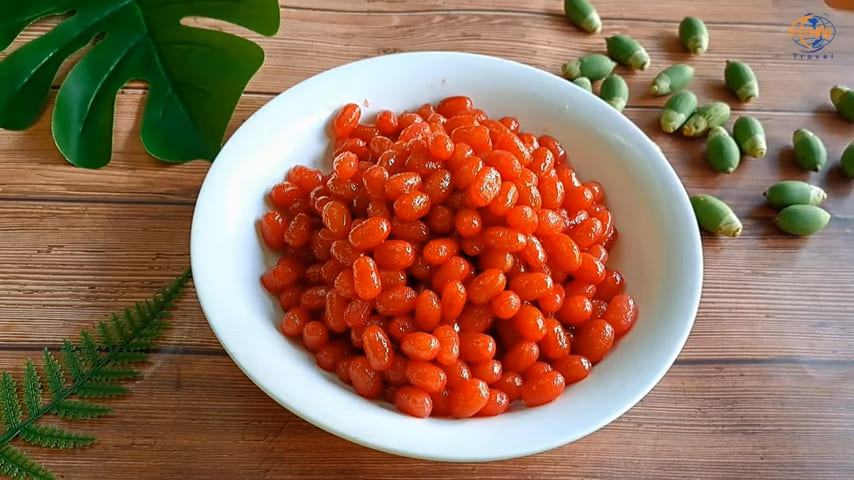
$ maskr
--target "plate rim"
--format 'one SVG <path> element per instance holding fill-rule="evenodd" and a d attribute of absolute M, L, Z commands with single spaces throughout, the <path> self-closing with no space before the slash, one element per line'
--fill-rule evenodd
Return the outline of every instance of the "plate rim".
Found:
<path fill-rule="evenodd" d="M 223 325 L 215 320 L 216 314 L 210 311 L 210 297 L 217 293 L 208 291 L 205 278 L 194 278 L 195 291 L 206 320 L 220 344 L 234 363 L 253 384 L 284 408 L 320 429 L 357 444 L 376 450 L 405 457 L 444 462 L 490 462 L 524 457 L 554 449 L 582 439 L 610 424 L 633 408 L 656 387 L 670 370 L 684 347 L 696 321 L 704 283 L 704 261 L 700 231 L 692 229 L 691 237 L 694 265 L 697 275 L 692 279 L 695 283 L 687 308 L 691 320 L 685 322 L 676 342 L 669 350 L 666 363 L 636 394 L 630 401 L 625 401 L 624 406 L 598 422 L 596 426 L 576 434 L 566 441 L 550 442 L 546 445 L 537 444 L 508 453 L 493 455 L 431 455 L 392 447 L 381 442 L 353 436 L 346 430 L 327 423 L 308 412 L 298 410 L 263 386 L 241 359 L 241 355 L 232 348 L 223 336 Z M 544 70 L 519 62 L 495 56 L 453 51 L 422 51 L 380 55 L 345 63 L 308 77 L 273 97 L 247 119 L 233 134 L 207 172 L 198 194 L 193 213 L 190 244 L 191 267 L 194 271 L 204 271 L 200 257 L 198 224 L 209 198 L 213 195 L 213 184 L 227 167 L 225 162 L 217 162 L 222 157 L 228 155 L 227 145 L 236 138 L 240 138 L 257 127 L 256 123 L 285 99 L 298 94 L 320 78 L 339 74 L 344 71 L 377 62 L 393 61 L 398 58 L 455 56 L 508 64 L 515 68 L 523 68 L 544 75 L 553 75 Z M 665 164 L 671 179 L 684 195 L 684 203 L 690 208 L 687 191 L 681 179 L 672 167 L 658 145 L 632 121 L 623 116 L 622 122 L 658 154 L 659 160 Z"/>

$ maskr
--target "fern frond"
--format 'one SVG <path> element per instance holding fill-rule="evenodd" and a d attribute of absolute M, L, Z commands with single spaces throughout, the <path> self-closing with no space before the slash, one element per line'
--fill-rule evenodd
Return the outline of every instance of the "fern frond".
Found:
<path fill-rule="evenodd" d="M 81 330 L 81 338 L 80 349 L 90 367 L 95 365 L 99 362 L 101 355 L 97 343 L 92 335 L 87 330 Z"/>
<path fill-rule="evenodd" d="M 88 380 L 88 381 L 78 384 L 75 394 L 81 398 L 87 399 L 98 398 L 106 398 L 120 396 L 126 394 L 129 390 L 125 387 L 116 383 L 93 381 L 95 380 Z"/>
<path fill-rule="evenodd" d="M 102 368 L 91 376 L 92 380 L 99 381 L 112 381 L 123 380 L 140 376 L 140 372 L 132 368 L 120 367 L 105 367 Z"/>
<path fill-rule="evenodd" d="M 28 443 L 39 446 L 56 449 L 69 449 L 89 445 L 95 442 L 95 438 L 90 435 L 82 434 L 68 431 L 58 427 L 47 425 L 35 425 L 31 424 L 21 429 L 20 438 Z"/>
<path fill-rule="evenodd" d="M 82 420 L 97 418 L 111 413 L 112 409 L 95 403 L 79 400 L 70 400 L 66 399 L 56 403 L 49 413 L 65 419 Z"/>
<path fill-rule="evenodd" d="M 109 324 L 103 321 L 98 323 L 98 330 L 100 337 L 100 341 L 104 348 L 108 350 L 114 347 L 117 343 Z M 114 313 L 111 318 L 116 318 Z"/>
<path fill-rule="evenodd" d="M 75 346 L 68 340 L 64 340 L 61 347 L 62 357 L 65 368 L 73 380 L 77 380 L 83 377 L 84 373 L 84 368 L 82 360 Z"/>
<path fill-rule="evenodd" d="M 50 351 L 46 349 L 44 351 L 44 367 L 48 388 L 52 395 L 52 400 L 58 400 L 61 396 L 66 387 L 66 382 L 64 374 L 59 363 Z"/>
<path fill-rule="evenodd" d="M 122 340 L 126 339 L 130 336 L 129 333 L 129 327 L 126 318 L 130 316 L 130 309 L 125 309 L 122 316 L 113 316 L 111 319 L 111 323 L 114 331 L 119 339 Z"/>
<path fill-rule="evenodd" d="M 12 375 L 5 371 L 2 374 L 2 381 L 0 381 L 0 410 L 2 410 L 3 423 L 11 429 L 18 426 L 22 420 L 22 415 L 20 402 L 18 396 L 18 390 L 17 383 Z"/>
<path fill-rule="evenodd" d="M 126 343 L 124 350 L 131 352 L 139 352 L 146 351 L 151 349 L 153 345 L 153 340 L 142 340 L 138 338 L 133 340 Z"/>
<path fill-rule="evenodd" d="M 9 444 L 17 437 L 26 442 L 43 447 L 65 449 L 89 445 L 95 441 L 94 437 L 53 426 L 36 424 L 43 416 L 50 414 L 67 419 L 82 420 L 95 418 L 110 414 L 111 408 L 93 402 L 68 398 L 74 396 L 81 399 L 121 396 L 129 390 L 118 382 L 140 375 L 131 365 L 145 361 L 152 346 L 169 325 L 165 320 L 169 315 L 165 310 L 172 307 L 192 274 L 188 270 L 152 298 L 123 311 L 122 316 L 112 315 L 109 322 L 98 323 L 99 341 L 88 331 L 82 331 L 78 345 L 66 340 L 61 345 L 59 358 L 45 348 L 43 356 L 44 381 L 31 360 L 27 360 L 23 380 L 23 402 L 27 416 L 23 415 L 18 384 L 11 374 L 4 371 L 0 377 L 0 451 L 0 475 L 18 479 L 54 479 L 53 473 Z M 49 390 L 51 400 L 43 405 L 43 381 Z"/>
<path fill-rule="evenodd" d="M 129 326 L 132 330 L 138 329 L 140 322 L 145 318 L 149 316 L 148 313 L 152 311 L 148 306 L 152 305 L 151 300 L 148 299 L 143 302 L 140 302 L 135 305 L 134 308 L 135 315 L 129 315 L 126 319 Z"/>
<path fill-rule="evenodd" d="M 133 349 L 132 351 L 116 352 L 112 353 L 111 358 L 112 362 L 111 363 L 115 365 L 124 365 L 142 362 L 146 360 L 148 355 L 138 349 Z"/>
<path fill-rule="evenodd" d="M 5 445 L 0 450 L 0 475 L 4 475 L 16 480 L 55 480 L 54 475 L 41 465 L 31 459 L 19 450 L 9 445 Z"/>
<path fill-rule="evenodd" d="M 169 326 L 168 322 L 154 319 L 139 327 L 134 340 L 141 341 L 153 341 L 160 335 L 158 333 Z"/>
<path fill-rule="evenodd" d="M 138 303 L 134 305 L 133 309 L 128 311 L 126 316 L 126 320 L 131 327 L 137 324 L 139 319 L 146 318 L 150 316 L 153 311 L 148 308 L 149 303 Z"/>
<path fill-rule="evenodd" d="M 25 367 L 25 372 L 23 385 L 24 395 L 24 404 L 27 414 L 32 415 L 36 414 L 41 407 L 42 385 L 35 366 L 31 359 L 27 359 Z"/>

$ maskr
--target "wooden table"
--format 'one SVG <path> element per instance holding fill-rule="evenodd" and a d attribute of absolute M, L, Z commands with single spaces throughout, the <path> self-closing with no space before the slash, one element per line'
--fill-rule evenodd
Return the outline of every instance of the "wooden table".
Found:
<path fill-rule="evenodd" d="M 277 93 L 310 76 L 349 61 L 392 52 L 427 50 L 458 50 L 502 56 L 557 73 L 562 62 L 604 49 L 604 34 L 629 33 L 645 44 L 654 61 L 651 71 L 627 74 L 633 97 L 625 113 L 659 143 L 691 193 L 708 192 L 729 200 L 746 225 L 742 239 L 704 237 L 706 270 L 703 299 L 693 332 L 677 362 L 657 387 L 630 412 L 597 433 L 568 446 L 529 458 L 486 464 L 439 464 L 396 457 L 365 449 L 321 431 L 276 405 L 238 370 L 211 333 L 191 289 L 178 304 L 173 325 L 130 395 L 112 402 L 113 416 L 79 425 L 100 439 L 94 446 L 70 452 L 26 449 L 65 479 L 421 478 L 800 479 L 854 479 L 854 263 L 851 258 L 854 223 L 854 181 L 844 178 L 837 165 L 840 152 L 854 137 L 854 126 L 832 112 L 827 91 L 836 83 L 854 84 L 854 12 L 831 11 L 821 3 L 789 0 L 692 2 L 597 0 L 605 26 L 603 34 L 588 37 L 567 24 L 558 0 L 423 0 L 415 3 L 396 0 L 283 0 L 281 34 L 270 39 L 253 36 L 268 52 L 268 63 L 252 82 L 237 109 L 231 131 Z M 115 153 L 112 164 L 100 171 L 77 170 L 62 159 L 50 139 L 48 115 L 28 132 L 0 132 L 0 367 L 21 374 L 23 362 L 119 308 L 145 298 L 189 265 L 189 233 L 195 198 L 209 164 L 201 162 L 173 167 L 147 157 L 136 134 L 144 89 L 127 88 L 118 96 Z M 687 61 L 697 68 L 692 88 L 702 100 L 724 99 L 764 121 L 771 150 L 764 160 L 749 159 L 731 176 L 715 175 L 704 161 L 703 142 L 663 135 L 657 125 L 662 101 L 644 93 L 655 73 L 668 64 Z M 770 224 L 774 212 L 763 205 L 762 190 L 782 178 L 808 179 L 827 188 L 833 220 L 824 232 L 807 239 L 784 236 Z M 828 48 L 833 60 L 798 60 L 788 30 L 793 20 L 808 11 L 826 11 L 839 30 Z M 832 165 L 820 174 L 805 174 L 792 165 L 791 133 L 802 126 L 813 130 L 826 141 Z M 749 61 L 761 81 L 761 99 L 748 105 L 737 105 L 721 85 L 725 59 Z M 678 20 L 693 13 L 707 21 L 712 37 L 710 52 L 697 58 L 681 52 L 675 36 Z"/>

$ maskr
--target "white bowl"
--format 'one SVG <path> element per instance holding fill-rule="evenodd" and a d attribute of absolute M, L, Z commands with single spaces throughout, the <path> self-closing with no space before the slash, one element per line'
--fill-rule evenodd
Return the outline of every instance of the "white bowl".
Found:
<path fill-rule="evenodd" d="M 695 318 L 702 286 L 702 258 L 700 238 L 686 191 L 658 147 L 650 141 L 640 129 L 601 100 L 557 76 L 518 63 L 472 54 L 427 52 L 381 56 L 342 66 L 312 77 L 281 94 L 251 117 L 227 143 L 208 173 L 198 198 L 192 226 L 191 257 L 197 294 L 206 317 L 226 351 L 249 378 L 278 403 L 318 427 L 362 445 L 400 455 L 440 461 L 487 461 L 518 457 L 545 451 L 582 438 L 616 419 L 643 398 L 665 374 L 684 345 Z M 562 142 L 582 180 L 597 180 L 603 185 L 620 234 L 609 265 L 624 273 L 628 292 L 638 301 L 640 315 L 635 326 L 585 380 L 569 387 L 557 401 L 534 409 L 521 408 L 493 418 L 453 419 L 417 419 L 398 413 L 388 404 L 366 400 L 314 364 L 313 358 L 276 331 L 282 311 L 258 283 L 261 275 L 276 259 L 264 249 L 256 229 L 256 222 L 267 209 L 265 194 L 293 165 L 308 164 L 323 168 L 329 140 L 327 134 L 330 119 L 339 108 L 350 101 L 365 105 L 364 119 L 381 109 L 406 110 L 453 95 L 468 95 L 491 116 L 516 115 L 527 132 L 551 134 Z"/>

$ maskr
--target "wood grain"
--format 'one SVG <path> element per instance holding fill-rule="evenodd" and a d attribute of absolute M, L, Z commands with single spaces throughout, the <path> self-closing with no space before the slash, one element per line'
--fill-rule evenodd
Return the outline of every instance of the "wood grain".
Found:
<path fill-rule="evenodd" d="M 762 0 L 754 2 L 745 2 L 737 0 L 722 0 L 710 5 L 698 6 L 689 2 L 680 3 L 663 0 L 653 0 L 626 8 L 626 3 L 619 0 L 595 0 L 594 5 L 603 21 L 603 29 L 608 30 L 610 20 L 623 19 L 636 19 L 651 23 L 656 22 L 666 23 L 677 22 L 688 15 L 698 15 L 708 24 L 739 24 L 743 25 L 772 24 L 788 27 L 796 17 L 804 14 L 807 9 L 829 11 L 829 16 L 835 24 L 851 25 L 854 20 L 854 15 L 847 12 L 830 10 L 820 2 L 806 2 L 795 0 Z M 321 4 L 312 0 L 281 0 L 280 4 L 287 15 L 288 10 L 297 9 L 315 12 L 326 11 L 341 11 L 367 13 L 474 12 L 502 12 L 511 15 L 526 14 L 530 16 L 564 16 L 563 2 L 559 0 L 532 0 L 525 2 L 513 0 L 493 0 L 486 4 L 478 0 L 423 0 L 415 3 L 402 0 L 370 0 L 359 2 L 344 0 L 326 0 Z"/>
<path fill-rule="evenodd" d="M 683 51 L 676 36 L 676 22 L 616 19 L 599 35 L 586 35 L 576 30 L 560 14 L 525 15 L 523 23 L 516 14 L 451 8 L 449 12 L 424 10 L 407 13 L 322 10 L 284 10 L 281 35 L 269 38 L 217 22 L 194 20 L 189 24 L 245 34 L 268 51 L 267 64 L 247 87 L 252 93 L 277 93 L 310 76 L 350 61 L 390 53 L 431 50 L 457 50 L 505 57 L 558 74 L 563 63 L 589 53 L 605 52 L 604 36 L 620 33 L 628 33 L 646 47 L 653 61 L 649 70 L 643 72 L 617 71 L 630 79 L 631 105 L 656 105 L 661 103 L 646 93 L 650 82 L 659 71 L 673 63 L 689 63 L 696 68 L 696 80 L 691 88 L 730 101 L 734 98 L 722 88 L 723 69 L 726 59 L 737 59 L 751 63 L 762 87 L 760 98 L 749 108 L 808 112 L 829 107 L 829 87 L 845 81 L 846 73 L 854 69 L 854 57 L 845 53 L 854 46 L 854 21 L 851 14 L 840 14 L 837 28 L 839 40 L 826 48 L 826 53 L 836 52 L 834 59 L 808 62 L 792 59 L 795 47 L 787 31 L 794 15 L 774 10 L 779 25 L 721 23 L 710 27 L 713 46 L 705 55 L 693 56 Z M 23 33 L 13 47 L 26 43 L 54 26 L 55 21 L 37 24 Z M 807 65 L 811 76 L 793 80 L 791 72 Z M 750 31 L 750 42 L 736 32 Z"/>
<path fill-rule="evenodd" d="M 606 428 L 574 444 L 528 458 L 484 464 L 444 464 L 394 457 L 355 445 L 316 428 L 278 406 L 247 379 L 224 352 L 206 323 L 191 286 L 177 305 L 170 329 L 131 395 L 111 402 L 116 415 L 75 426 L 100 438 L 96 446 L 66 453 L 24 447 L 66 479 L 331 479 L 693 479 L 854 479 L 854 349 L 854 271 L 849 252 L 854 223 L 854 181 L 843 177 L 837 162 L 842 149 L 854 139 L 854 126 L 832 112 L 827 93 L 832 84 L 850 82 L 854 64 L 854 13 L 831 10 L 821 1 L 772 0 L 704 2 L 595 0 L 605 26 L 601 35 L 585 35 L 567 24 L 560 0 L 419 0 L 281 0 L 282 32 L 273 38 L 246 34 L 265 48 L 268 62 L 248 87 L 231 122 L 229 134 L 276 94 L 317 73 L 354 60 L 396 52 L 460 50 L 509 58 L 557 74 L 562 63 L 587 53 L 604 51 L 604 36 L 625 32 L 643 42 L 653 58 L 653 68 L 644 72 L 617 71 L 628 80 L 632 94 L 626 114 L 660 146 L 690 193 L 710 192 L 728 201 L 746 224 L 743 238 L 729 239 L 704 235 L 705 275 L 703 297 L 693 331 L 675 366 L 640 404 Z M 147 97 L 144 84 L 132 83 L 117 96 L 113 162 L 99 172 L 73 168 L 58 154 L 50 136 L 48 113 L 26 132 L 0 131 L 0 367 L 20 374 L 24 358 L 36 356 L 116 310 L 148 297 L 189 265 L 189 232 L 196 195 L 210 164 L 201 161 L 175 167 L 149 158 L 138 137 L 139 115 Z M 715 175 L 706 164 L 703 141 L 661 134 L 657 122 L 663 100 L 645 93 L 656 72 L 677 61 L 689 63 L 697 70 L 691 89 L 704 101 L 728 100 L 736 115 L 755 114 L 765 125 L 770 151 L 765 159 L 746 159 L 734 175 Z M 807 239 L 784 236 L 770 223 L 775 212 L 764 205 L 761 193 L 782 178 L 806 179 L 827 189 L 833 220 L 823 233 Z M 827 50 L 835 59 L 808 62 L 794 59 L 788 25 L 807 10 L 825 12 L 839 30 Z M 806 174 L 793 165 L 791 135 L 797 127 L 813 129 L 826 143 L 831 165 L 821 173 Z M 750 62 L 761 82 L 761 99 L 748 105 L 738 104 L 722 85 L 723 64 L 730 57 Z M 708 23 L 712 39 L 709 53 L 695 57 L 683 53 L 675 37 L 677 22 L 686 15 L 698 15 Z M 14 48 L 55 26 L 56 19 L 32 26 L 16 42 Z M 186 24 L 241 33 L 245 31 L 205 19 L 186 19 Z"/>
<path fill-rule="evenodd" d="M 192 204 L 210 163 L 198 161 L 182 165 L 175 165 L 157 161 L 146 153 L 139 138 L 139 125 L 141 109 L 147 94 L 141 91 L 123 91 L 118 95 L 114 131 L 113 158 L 109 165 L 98 171 L 72 167 L 59 153 L 50 136 L 50 115 L 43 115 L 32 129 L 21 132 L 2 131 L 0 135 L 0 151 L 4 152 L 0 166 L 0 198 L 18 200 L 29 198 L 48 200 L 76 199 L 81 200 L 150 202 Z M 249 103 L 243 102 L 234 117 L 243 121 L 259 106 L 259 102 Z"/>
<path fill-rule="evenodd" d="M 88 329 L 111 313 L 150 297 L 189 266 L 189 233 L 193 207 L 161 205 L 153 206 L 96 204 L 0 202 L 0 245 L 4 245 L 0 252 L 0 317 L 3 321 L 0 331 L 0 349 L 56 345 L 65 337 L 76 337 L 82 327 Z M 167 350 L 204 348 L 218 350 L 219 344 L 208 327 L 191 289 L 177 304 L 179 311 L 172 319 L 173 327 L 160 346 Z"/>
<path fill-rule="evenodd" d="M 0 165 L 0 199 L 28 199 L 45 200 L 70 199 L 105 202 L 139 202 L 189 205 L 193 203 L 209 164 L 203 160 L 183 165 L 171 165 L 156 161 L 144 153 L 135 125 L 137 111 L 146 94 L 140 91 L 126 91 L 118 97 L 115 152 L 113 162 L 103 169 L 94 171 L 71 167 L 58 153 L 50 140 L 48 118 L 43 118 L 33 130 L 25 132 L 4 132 L 0 137 L 0 151 L 7 152 Z M 745 158 L 742 166 L 732 175 L 717 175 L 705 164 L 704 141 L 663 134 L 659 126 L 660 107 L 629 107 L 624 113 L 658 143 L 679 174 L 689 190 L 710 190 L 724 194 L 738 206 L 741 214 L 761 203 L 761 193 L 772 183 L 782 178 L 809 179 L 827 188 L 830 194 L 829 204 L 839 216 L 851 216 L 854 211 L 854 182 L 844 177 L 838 165 L 842 151 L 854 138 L 854 126 L 832 112 L 808 113 L 756 112 L 734 111 L 731 122 L 741 114 L 753 114 L 764 123 L 770 151 L 766 158 L 760 160 Z M 791 151 L 792 132 L 799 128 L 809 128 L 825 141 L 829 155 L 829 166 L 824 172 L 809 174 L 795 166 Z M 235 113 L 230 133 L 273 97 L 267 95 L 245 95 Z M 514 112 L 488 112 L 493 115 L 506 115 Z"/>
<path fill-rule="evenodd" d="M 643 401 L 616 422 L 578 442 L 539 455 L 517 460 L 484 464 L 445 464 L 400 458 L 357 446 L 316 428 L 283 409 L 252 384 L 228 359 L 193 355 L 155 355 L 130 396 L 109 402 L 116 414 L 96 421 L 73 424 L 78 429 L 96 435 L 100 442 L 86 449 L 54 453 L 22 446 L 70 480 L 92 478 L 93 466 L 98 465 L 99 478 L 217 479 L 221 478 L 296 479 L 498 478 L 579 479 L 731 479 L 735 478 L 838 479 L 854 476 L 854 462 L 848 454 L 853 450 L 854 394 L 850 365 L 805 365 L 797 363 L 772 365 L 677 365 Z M 0 367 L 20 372 L 24 356 L 23 352 L 0 357 Z M 798 449 L 790 448 L 796 438 Z"/>
<path fill-rule="evenodd" d="M 191 206 L 103 204 L 60 204 L 0 201 L 0 246 L 0 279 L 0 318 L 4 319 L 1 350 L 5 346 L 55 345 L 65 336 L 73 336 L 106 315 L 149 296 L 189 265 L 189 234 L 192 212 Z M 702 306 L 692 335 L 681 359 L 743 359 L 747 358 L 854 359 L 849 339 L 854 337 L 854 323 L 850 322 L 854 269 L 845 266 L 848 258 L 846 232 L 850 232 L 854 223 L 851 217 L 835 219 L 824 233 L 806 240 L 782 235 L 772 226 L 765 209 L 745 215 L 746 232 L 744 239 L 725 239 L 705 236 L 706 273 Z M 208 349 L 219 351 L 219 344 L 211 332 L 190 289 L 173 321 L 176 327 L 163 342 L 164 348 Z M 776 254 L 757 254 L 757 247 Z M 816 305 L 821 304 L 821 315 L 816 315 Z M 750 278 L 750 282 L 733 281 L 742 278 Z M 52 233 L 62 231 L 61 239 Z"/>
<path fill-rule="evenodd" d="M 792 71 L 803 68 L 804 62 L 792 59 L 793 45 L 786 27 L 760 25 L 750 26 L 750 42 L 737 33 L 746 29 L 742 25 L 722 24 L 709 28 L 715 44 L 703 56 L 692 56 L 682 51 L 677 39 L 675 24 L 615 19 L 604 34 L 591 36 L 580 33 L 559 16 L 531 16 L 521 21 L 512 15 L 485 13 L 420 13 L 405 15 L 296 11 L 285 15 L 282 28 L 291 32 L 292 40 L 284 41 L 281 36 L 265 42 L 277 44 L 273 51 L 283 52 L 295 62 L 286 66 L 275 63 L 267 66 L 249 87 L 253 91 L 280 91 L 282 80 L 294 77 L 301 79 L 342 63 L 341 57 L 364 58 L 386 53 L 432 50 L 457 50 L 490 55 L 498 55 L 558 74 L 562 64 L 589 53 L 605 53 L 604 36 L 626 32 L 643 44 L 652 58 L 652 66 L 646 72 L 631 72 L 620 67 L 617 72 L 627 77 L 632 93 L 629 105 L 651 105 L 660 103 L 647 95 L 650 82 L 658 72 L 673 63 L 689 63 L 696 68 L 695 81 L 690 88 L 729 101 L 733 98 L 722 89 L 723 69 L 727 58 L 749 62 L 761 84 L 760 99 L 750 105 L 750 109 L 771 109 L 789 111 L 811 111 L 829 104 L 829 88 L 846 80 L 845 72 L 854 70 L 854 57 L 843 53 L 854 45 L 854 27 L 838 26 L 840 41 L 834 61 L 809 62 L 810 80 L 792 79 Z M 336 27 L 328 32 L 319 27 L 320 23 Z M 300 66 L 312 66 L 300 71 Z"/>

